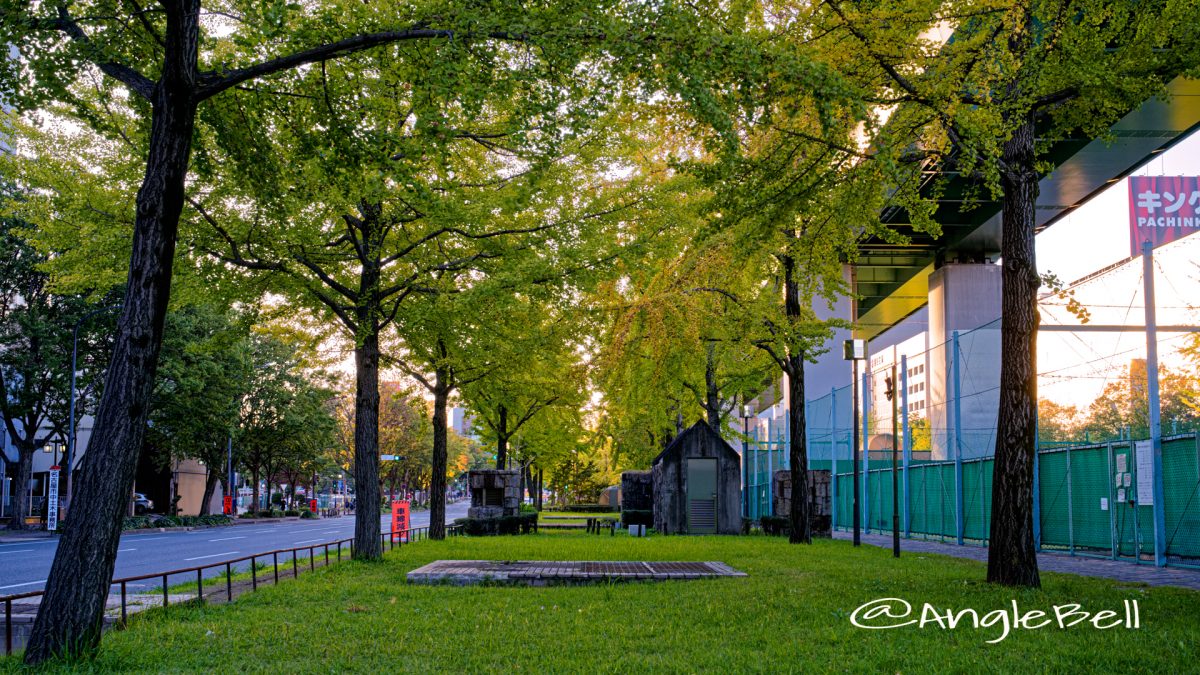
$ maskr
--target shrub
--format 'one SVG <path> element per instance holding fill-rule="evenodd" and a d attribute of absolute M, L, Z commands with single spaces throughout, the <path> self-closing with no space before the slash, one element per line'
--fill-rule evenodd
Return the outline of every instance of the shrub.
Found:
<path fill-rule="evenodd" d="M 454 525 L 461 526 L 464 534 L 473 536 L 530 534 L 536 527 L 537 521 L 537 512 L 510 516 L 505 516 L 498 518 L 461 518 L 454 521 Z"/>
<path fill-rule="evenodd" d="M 252 511 L 248 511 L 239 515 L 240 518 L 247 519 L 254 519 L 258 517 L 256 513 Z"/>
<path fill-rule="evenodd" d="M 137 516 L 133 517 L 125 517 L 122 527 L 123 530 L 129 530 L 142 529 L 151 527 L 152 522 L 149 516 Z"/>
<path fill-rule="evenodd" d="M 300 513 L 300 517 L 304 519 L 314 519 L 318 518 L 318 514 L 310 510 L 305 510 Z"/>
<path fill-rule="evenodd" d="M 644 510 L 628 509 L 621 511 L 621 521 L 623 525 L 627 527 L 631 525 L 644 525 L 647 527 L 653 527 L 653 510 Z"/>
<path fill-rule="evenodd" d="M 765 534 L 773 536 L 786 535 L 790 534 L 790 518 L 779 516 L 762 516 L 760 520 L 762 529 Z"/>
<path fill-rule="evenodd" d="M 297 517 L 301 514 L 299 510 L 290 509 L 283 512 L 284 516 L 289 517 Z"/>

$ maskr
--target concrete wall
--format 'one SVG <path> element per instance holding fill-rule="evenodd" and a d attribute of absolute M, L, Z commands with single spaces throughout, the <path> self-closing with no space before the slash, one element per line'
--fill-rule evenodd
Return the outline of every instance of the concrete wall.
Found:
<path fill-rule="evenodd" d="M 956 330 L 960 333 L 959 396 L 963 458 L 982 456 L 991 448 L 998 407 L 1000 336 L 999 326 L 974 330 L 1000 317 L 1001 285 L 1001 266 L 989 264 L 947 264 L 931 273 L 929 285 L 929 340 L 930 350 L 927 404 L 932 433 L 932 459 L 952 459 L 956 440 L 952 432 L 954 416 L 953 350 L 950 343 Z"/>

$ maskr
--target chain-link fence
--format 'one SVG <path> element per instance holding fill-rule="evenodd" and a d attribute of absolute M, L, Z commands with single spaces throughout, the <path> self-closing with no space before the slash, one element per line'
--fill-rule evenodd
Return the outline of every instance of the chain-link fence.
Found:
<path fill-rule="evenodd" d="M 928 348 L 904 350 L 907 342 L 872 356 L 860 378 L 860 507 L 865 531 L 891 532 L 893 469 L 900 489 L 899 508 L 903 536 L 986 546 L 990 528 L 993 465 L 999 385 L 999 321 L 972 331 L 952 334 L 945 342 Z M 1088 419 L 1064 420 L 1061 405 L 1040 405 L 1035 494 L 1036 532 L 1040 549 L 1154 563 L 1156 509 L 1161 509 L 1167 564 L 1200 566 L 1200 443 L 1196 434 L 1200 412 L 1163 402 L 1162 505 L 1154 503 L 1152 447 L 1136 424 L 1146 399 L 1139 398 L 1137 362 L 1135 352 L 1110 354 L 1105 392 L 1090 405 Z M 853 519 L 853 389 L 846 386 L 805 402 L 809 468 L 832 470 L 833 524 L 836 529 L 850 529 Z M 772 472 L 788 468 L 788 416 L 781 405 L 747 422 L 748 439 L 744 444 L 746 484 L 745 516 L 754 520 L 771 512 Z M 1068 363 L 1064 359 L 1046 364 L 1039 376 L 1039 388 L 1059 389 L 1070 376 L 1095 379 L 1097 370 L 1090 362 Z M 884 394 L 894 372 L 894 402 Z M 1128 359 L 1130 366 L 1113 369 L 1113 360 Z M 1127 392 L 1124 399 L 1114 398 L 1112 392 Z M 1108 404 L 1122 408 L 1109 415 Z"/>

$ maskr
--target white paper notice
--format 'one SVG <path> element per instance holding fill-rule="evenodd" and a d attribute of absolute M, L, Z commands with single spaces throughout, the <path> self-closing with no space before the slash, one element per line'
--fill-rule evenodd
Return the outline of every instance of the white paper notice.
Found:
<path fill-rule="evenodd" d="M 1100 509 L 1103 511 L 1107 511 L 1109 507 L 1108 500 L 1107 498 L 1100 498 Z"/>
<path fill-rule="evenodd" d="M 1123 476 L 1123 486 L 1127 488 L 1131 486 L 1132 477 L 1130 473 L 1125 473 Z"/>
<path fill-rule="evenodd" d="M 1137 495 L 1138 504 L 1148 506 L 1153 505 L 1153 466 L 1152 443 L 1148 440 L 1135 442 L 1136 455 Z"/>
<path fill-rule="evenodd" d="M 1127 456 L 1124 452 L 1116 455 L 1117 464 L 1116 465 L 1116 471 L 1118 474 L 1123 473 L 1127 471 Z"/>
<path fill-rule="evenodd" d="M 1120 488 L 1117 492 L 1116 498 L 1117 502 L 1125 502 L 1125 490 Z"/>

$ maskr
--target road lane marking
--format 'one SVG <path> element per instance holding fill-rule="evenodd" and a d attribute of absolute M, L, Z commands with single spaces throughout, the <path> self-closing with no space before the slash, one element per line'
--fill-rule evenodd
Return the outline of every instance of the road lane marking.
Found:
<path fill-rule="evenodd" d="M 237 554 L 237 551 L 233 551 L 231 552 L 227 552 L 215 554 L 201 556 L 183 559 L 186 561 L 193 561 L 197 560 L 210 558 Z"/>
<path fill-rule="evenodd" d="M 4 586 L 0 586 L 0 590 L 14 588 L 31 585 L 41 584 L 46 582 L 48 580 L 42 580 L 38 581 L 27 582 Z"/>
<path fill-rule="evenodd" d="M 123 552 L 134 551 L 138 550 L 134 548 L 126 548 L 124 549 L 118 549 L 118 553 Z"/>
<path fill-rule="evenodd" d="M 304 540 L 296 542 L 292 542 L 297 545 L 302 544 L 316 542 L 320 541 L 324 541 L 324 538 L 317 538 L 319 539 L 314 539 Z"/>
<path fill-rule="evenodd" d="M 19 553 L 26 552 L 30 552 L 35 549 L 20 549 L 18 550 L 8 550 L 0 551 L 0 554 Z"/>
<path fill-rule="evenodd" d="M 244 536 L 238 536 L 236 537 L 221 538 L 215 539 L 210 539 L 209 542 L 230 541 L 228 540 L 244 539 Z"/>

